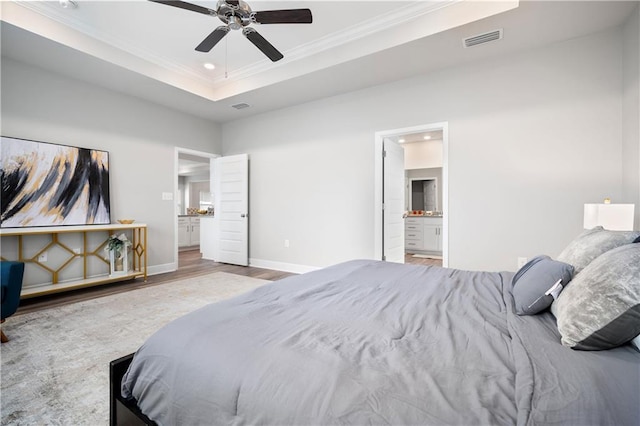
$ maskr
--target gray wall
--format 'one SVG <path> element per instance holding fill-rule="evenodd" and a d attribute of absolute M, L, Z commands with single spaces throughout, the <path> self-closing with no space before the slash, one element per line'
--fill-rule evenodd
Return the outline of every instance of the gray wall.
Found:
<path fill-rule="evenodd" d="M 635 229 L 640 229 L 640 109 L 640 30 L 640 5 L 625 23 L 623 30 L 623 140 L 623 150 L 622 154 L 623 164 L 622 168 L 624 187 L 621 202 L 636 203 L 636 211 Z"/>
<path fill-rule="evenodd" d="M 110 152 L 110 173 L 112 221 L 121 218 L 132 218 L 149 225 L 149 263 L 152 272 L 166 270 L 174 266 L 174 224 L 176 219 L 173 201 L 162 201 L 162 192 L 174 192 L 174 166 L 175 146 L 213 153 L 221 153 L 221 130 L 220 125 L 138 99 L 65 77 L 2 57 L 1 69 L 2 135 L 105 150 Z"/>
<path fill-rule="evenodd" d="M 622 181 L 622 32 L 620 28 L 504 57 L 435 72 L 426 75 L 223 124 L 223 154 L 250 153 L 250 259 L 261 264 L 323 266 L 353 258 L 374 257 L 374 132 L 445 121 L 449 122 L 449 234 L 451 267 L 490 270 L 515 270 L 517 256 L 556 255 L 582 230 L 583 204 L 610 197 L 616 201 L 635 180 Z M 283 239 L 290 239 L 290 248 L 283 248 Z"/>

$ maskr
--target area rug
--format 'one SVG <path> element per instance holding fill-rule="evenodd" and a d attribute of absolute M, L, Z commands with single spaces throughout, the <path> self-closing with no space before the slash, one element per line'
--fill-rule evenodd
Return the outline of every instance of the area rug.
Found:
<path fill-rule="evenodd" d="M 2 345 L 0 350 L 1 378 L 1 425 L 107 425 L 109 421 L 109 362 L 134 351 L 154 332 L 170 321 L 208 304 L 235 296 L 257 287 L 269 281 L 220 272 L 208 275 L 172 282 L 63 306 L 11 317 L 2 326 L 10 341 Z"/>

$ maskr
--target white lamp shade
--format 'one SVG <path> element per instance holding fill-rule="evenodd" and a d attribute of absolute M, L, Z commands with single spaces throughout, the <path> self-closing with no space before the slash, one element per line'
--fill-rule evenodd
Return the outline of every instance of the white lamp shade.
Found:
<path fill-rule="evenodd" d="M 590 229 L 601 225 L 604 229 L 618 231 L 628 231 L 633 230 L 634 222 L 634 214 L 635 204 L 584 204 L 584 229 Z"/>

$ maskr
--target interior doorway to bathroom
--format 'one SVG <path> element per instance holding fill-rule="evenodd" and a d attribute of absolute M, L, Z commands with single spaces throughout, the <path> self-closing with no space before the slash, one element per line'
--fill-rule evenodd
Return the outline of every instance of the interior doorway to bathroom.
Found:
<path fill-rule="evenodd" d="M 405 263 L 448 265 L 448 123 L 435 123 L 420 126 L 376 132 L 375 149 L 380 155 L 376 155 L 375 174 L 375 204 L 374 214 L 375 236 L 375 251 L 381 260 L 401 261 Z M 385 142 L 397 144 L 402 147 L 404 159 L 403 185 L 399 186 L 389 182 L 389 176 L 385 174 Z M 399 194 L 404 200 L 403 217 L 399 228 L 394 217 L 397 212 L 388 208 L 389 201 L 396 200 Z M 404 251 L 402 259 L 395 253 L 400 238 Z M 389 253 L 389 244 L 394 252 Z"/>

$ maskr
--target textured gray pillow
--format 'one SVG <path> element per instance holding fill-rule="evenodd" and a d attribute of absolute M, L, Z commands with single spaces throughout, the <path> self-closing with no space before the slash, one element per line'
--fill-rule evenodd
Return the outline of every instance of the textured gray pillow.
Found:
<path fill-rule="evenodd" d="M 608 349 L 624 344 L 640 334 L 640 244 L 628 244 L 606 252 L 589 264 L 580 274 L 576 275 L 570 285 L 564 290 L 553 304 L 552 309 L 556 317 L 563 345 L 582 350 L 595 350 Z"/>
<path fill-rule="evenodd" d="M 632 243 L 636 238 L 640 236 L 640 231 L 613 231 L 605 230 L 600 226 L 584 231 L 563 250 L 557 258 L 557 260 L 573 265 L 575 269 L 573 274 L 577 274 L 581 271 L 592 261 L 602 254 L 612 249 L 623 245 Z"/>
<path fill-rule="evenodd" d="M 520 269 L 514 276 L 512 280 L 512 292 L 515 304 L 515 310 L 518 315 L 534 315 L 548 308 L 554 300 L 554 296 L 550 294 L 545 294 L 560 280 L 561 285 L 560 290 L 564 287 L 571 281 L 573 274 L 574 267 L 563 262 L 553 260 L 548 256 L 542 256 L 534 257 Z"/>

